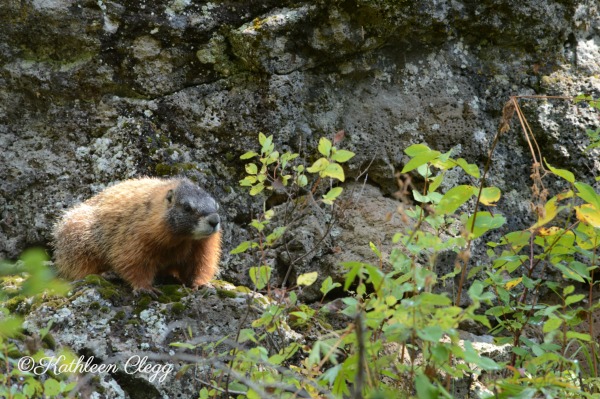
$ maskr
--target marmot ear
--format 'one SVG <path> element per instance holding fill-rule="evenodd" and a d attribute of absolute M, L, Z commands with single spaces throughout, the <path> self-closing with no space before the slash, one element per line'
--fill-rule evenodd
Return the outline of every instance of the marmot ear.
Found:
<path fill-rule="evenodd" d="M 173 199 L 173 191 L 172 189 L 168 191 L 166 195 L 166 199 L 168 203 L 171 203 Z"/>

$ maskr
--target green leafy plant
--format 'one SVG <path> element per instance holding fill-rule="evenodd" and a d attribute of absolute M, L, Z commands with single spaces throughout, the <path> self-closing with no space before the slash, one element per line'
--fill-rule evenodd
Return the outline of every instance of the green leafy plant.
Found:
<path fill-rule="evenodd" d="M 26 298 L 54 295 L 64 295 L 69 287 L 66 283 L 56 280 L 47 263 L 48 258 L 44 250 L 38 249 L 31 249 L 24 252 L 17 263 L 0 262 L 0 276 L 2 283 L 0 290 L 0 301 L 4 306 L 0 306 L 0 312 L 4 315 L 0 321 L 0 397 L 12 399 L 22 399 L 43 397 L 50 398 L 65 398 L 75 387 L 77 381 L 69 382 L 66 375 L 38 375 L 30 371 L 21 370 L 18 366 L 19 360 L 28 355 L 32 361 L 37 361 L 46 356 L 44 349 L 40 348 L 34 353 L 24 353 L 18 348 L 25 346 L 22 331 L 23 318 L 16 312 L 6 307 L 7 303 L 18 303 Z M 40 342 L 50 342 L 50 325 L 39 331 Z"/>
<path fill-rule="evenodd" d="M 268 249 L 285 239 L 292 219 L 278 213 L 292 214 L 315 202 L 322 209 L 335 208 L 343 187 L 333 184 L 345 178 L 341 164 L 351 158 L 350 153 L 335 147 L 340 141 L 319 140 L 317 159 L 307 168 L 301 163 L 299 154 L 276 152 L 272 137 L 259 136 L 260 152 L 247 152 L 241 158 L 256 161 L 246 165 L 247 176 L 239 183 L 253 194 L 283 192 L 287 199 L 285 207 L 266 210 L 251 222 L 257 238 L 242 242 L 231 254 L 254 253 L 256 262 L 248 271 L 255 289 L 266 294 L 248 302 L 249 327 L 241 328 L 228 350 L 211 347 L 219 365 L 200 397 L 206 398 L 221 395 L 256 398 L 279 397 L 377 398 L 384 397 L 453 398 L 456 385 L 477 380 L 481 387 L 480 397 L 499 398 L 555 397 L 560 398 L 599 398 L 598 351 L 593 316 L 600 308 L 595 296 L 600 238 L 600 197 L 593 186 L 577 179 L 573 173 L 547 163 L 519 106 L 520 97 L 512 97 L 503 110 L 503 117 L 483 170 L 449 151 L 444 153 L 419 143 L 404 149 L 409 159 L 398 176 L 400 212 L 406 227 L 393 236 L 395 246 L 388 258 L 374 243 L 368 243 L 380 263 L 344 262 L 345 280 L 336 282 L 315 272 L 298 275 L 294 286 L 274 284 Z M 506 218 L 493 208 L 502 200 L 501 189 L 485 184 L 496 146 L 509 130 L 513 116 L 517 114 L 532 156 L 532 208 L 537 221 L 521 230 L 506 231 Z M 494 335 L 497 351 L 507 350 L 506 356 L 492 359 L 481 354 L 479 347 L 461 335 L 460 326 L 476 326 Z M 335 306 L 324 301 L 310 305 L 299 302 L 295 288 L 319 283 L 323 298 L 335 289 L 344 293 Z M 488 237 L 487 260 L 473 266 L 471 256 L 473 246 Z M 455 267 L 443 274 L 436 267 L 440 253 L 455 253 Z M 567 190 L 551 194 L 544 181 L 550 178 L 564 180 Z M 332 315 L 344 321 L 335 329 L 327 323 Z M 292 328 L 304 332 L 305 342 L 295 336 Z M 584 98 L 591 106 L 598 107 L 596 100 Z"/>

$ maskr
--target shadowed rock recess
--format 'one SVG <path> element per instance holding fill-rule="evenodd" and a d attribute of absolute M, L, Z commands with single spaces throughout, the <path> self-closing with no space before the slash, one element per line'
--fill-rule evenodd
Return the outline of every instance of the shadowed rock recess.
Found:
<path fill-rule="evenodd" d="M 51 227 L 62 211 L 102 190 L 111 182 L 144 175 L 158 176 L 186 174 L 219 198 L 224 222 L 224 251 L 221 279 L 250 286 L 247 269 L 253 265 L 227 252 L 249 237 L 247 225 L 262 203 L 238 186 L 245 169 L 239 155 L 256 148 L 258 131 L 273 136 L 277 147 L 312 154 L 320 138 L 344 129 L 346 136 L 341 146 L 356 153 L 345 169 L 350 181 L 370 165 L 361 199 L 370 206 L 358 206 L 319 251 L 306 258 L 294 275 L 313 269 L 325 275 L 339 273 L 339 260 L 370 260 L 369 241 L 381 240 L 385 247 L 398 226 L 385 218 L 394 210 L 395 173 L 408 161 L 402 150 L 421 141 L 440 151 L 455 150 L 454 155 L 483 166 L 504 106 L 510 95 L 547 95 L 572 96 L 582 93 L 600 97 L 600 7 L 597 0 L 413 0 L 281 1 L 267 0 L 206 2 L 193 0 L 1 0 L 0 5 L 0 258 L 15 258 L 28 246 L 49 244 Z M 561 100 L 522 102 L 544 156 L 553 166 L 571 169 L 582 181 L 600 173 L 599 151 L 582 153 L 588 143 L 585 131 L 600 124 L 596 110 Z M 499 141 L 488 182 L 504 192 L 497 210 L 507 217 L 506 231 L 528 224 L 531 155 L 521 132 L 516 127 Z M 319 220 L 300 228 L 316 241 Z M 232 299 L 210 305 L 235 308 L 237 302 Z M 152 388 L 165 395 L 174 387 L 157 384 Z M 79 353 L 97 353 L 85 341 Z M 337 257 L 334 247 L 353 249 Z M 448 184 L 462 183 L 457 177 Z"/>

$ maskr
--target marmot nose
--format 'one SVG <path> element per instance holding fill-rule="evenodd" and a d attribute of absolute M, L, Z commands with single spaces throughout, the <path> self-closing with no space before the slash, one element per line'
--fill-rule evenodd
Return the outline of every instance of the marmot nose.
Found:
<path fill-rule="evenodd" d="M 208 216 L 207 221 L 211 227 L 215 228 L 220 222 L 220 218 L 218 214 L 214 213 L 216 214 L 210 214 L 212 215 Z"/>

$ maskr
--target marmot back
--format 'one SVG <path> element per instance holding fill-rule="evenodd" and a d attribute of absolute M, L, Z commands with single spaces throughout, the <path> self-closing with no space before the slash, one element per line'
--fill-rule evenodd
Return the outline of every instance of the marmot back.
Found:
<path fill-rule="evenodd" d="M 221 250 L 220 218 L 218 214 L 218 204 L 209 194 L 187 179 L 181 178 L 164 179 L 152 178 L 139 178 L 125 181 L 108 188 L 90 199 L 68 210 L 54 228 L 55 262 L 60 275 L 72 279 L 80 279 L 87 275 L 112 271 L 131 284 L 135 292 L 146 292 L 154 295 L 158 291 L 151 286 L 156 275 L 170 275 L 179 279 L 183 284 L 195 288 L 208 282 L 217 273 Z"/>

